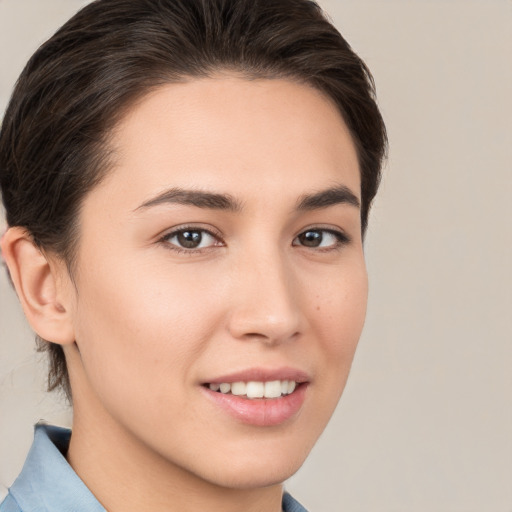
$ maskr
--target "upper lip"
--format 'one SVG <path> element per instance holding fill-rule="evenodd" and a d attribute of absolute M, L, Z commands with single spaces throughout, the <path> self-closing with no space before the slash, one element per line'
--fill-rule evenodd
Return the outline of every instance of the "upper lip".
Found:
<path fill-rule="evenodd" d="M 280 380 L 289 380 L 294 381 L 297 383 L 310 382 L 310 377 L 306 372 L 298 369 L 289 367 L 273 368 L 258 368 L 256 367 L 234 372 L 217 377 L 214 377 L 204 383 L 215 384 L 239 382 L 247 382 L 251 381 L 262 382 L 266 382 Z"/>

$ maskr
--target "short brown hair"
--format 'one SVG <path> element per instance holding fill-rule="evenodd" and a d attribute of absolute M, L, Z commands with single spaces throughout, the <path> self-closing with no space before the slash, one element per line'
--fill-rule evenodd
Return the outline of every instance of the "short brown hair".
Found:
<path fill-rule="evenodd" d="M 384 123 L 375 101 L 374 83 L 369 70 L 314 2 L 309 0 L 97 0 L 83 8 L 37 50 L 20 76 L 5 114 L 0 134 L 0 180 L 8 225 L 25 227 L 38 246 L 63 257 L 71 273 L 79 232 L 77 223 L 78 211 L 84 197 L 108 172 L 108 135 L 126 110 L 135 100 L 161 84 L 208 76 L 219 70 L 234 71 L 250 78 L 288 78 L 308 84 L 320 90 L 334 101 L 350 131 L 357 149 L 361 176 L 361 219 L 363 234 L 367 225 L 369 209 L 377 190 L 387 141 Z M 39 348 L 49 351 L 48 389 L 62 388 L 70 399 L 70 386 L 62 346 L 38 339 Z"/>

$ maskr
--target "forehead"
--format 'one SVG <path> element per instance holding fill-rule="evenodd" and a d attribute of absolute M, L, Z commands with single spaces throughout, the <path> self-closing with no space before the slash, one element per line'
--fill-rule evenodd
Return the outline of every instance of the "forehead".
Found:
<path fill-rule="evenodd" d="M 337 108 L 332 101 L 319 91 L 309 86 L 282 79 L 249 80 L 232 76 L 220 76 L 161 86 L 133 106 L 118 125 L 112 138 L 115 166 L 106 181 L 115 183 L 115 188 L 124 201 L 138 202 L 144 194 L 148 197 L 171 186 L 190 188 L 197 187 L 241 194 L 279 187 L 284 192 L 294 193 L 294 186 L 314 188 L 341 182 L 359 196 L 359 169 L 356 151 L 350 134 Z"/>

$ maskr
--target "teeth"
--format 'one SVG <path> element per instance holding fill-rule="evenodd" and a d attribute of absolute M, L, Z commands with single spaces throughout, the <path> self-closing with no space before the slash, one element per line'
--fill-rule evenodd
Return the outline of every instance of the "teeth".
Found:
<path fill-rule="evenodd" d="M 231 384 L 231 393 L 238 396 L 247 394 L 246 393 L 246 389 L 247 387 L 246 383 L 242 382 L 236 382 Z"/>
<path fill-rule="evenodd" d="M 209 384 L 208 387 L 213 391 L 219 391 L 225 394 L 230 393 L 236 396 L 246 396 L 250 399 L 257 398 L 278 398 L 283 395 L 292 394 L 296 387 L 296 382 L 294 381 L 282 380 L 284 381 L 276 380 L 274 381 L 262 382 L 254 381 L 244 382 L 222 383 Z"/>
<path fill-rule="evenodd" d="M 228 383 L 221 383 L 219 387 L 220 388 L 220 392 L 225 394 L 226 393 L 230 392 L 231 388 L 231 385 Z"/>
<path fill-rule="evenodd" d="M 264 396 L 265 386 L 263 382 L 257 382 L 251 381 L 247 383 L 246 394 L 248 398 L 261 398 Z"/>
<path fill-rule="evenodd" d="M 276 398 L 281 396 L 281 382 L 279 381 L 269 381 L 271 382 L 266 382 L 264 386 L 264 396 L 267 398 Z"/>

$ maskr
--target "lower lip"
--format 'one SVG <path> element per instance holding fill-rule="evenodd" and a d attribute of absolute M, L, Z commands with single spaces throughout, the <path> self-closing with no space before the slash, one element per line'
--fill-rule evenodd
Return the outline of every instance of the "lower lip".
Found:
<path fill-rule="evenodd" d="M 240 422 L 256 426 L 275 426 L 283 423 L 295 416 L 300 410 L 305 400 L 306 395 L 307 383 L 303 383 L 297 386 L 293 393 L 278 398 L 264 399 L 266 398 L 254 399 L 250 399 L 243 397 L 230 394 L 225 394 L 213 391 L 202 385 L 202 389 L 209 399 L 212 400 L 225 411 Z"/>

